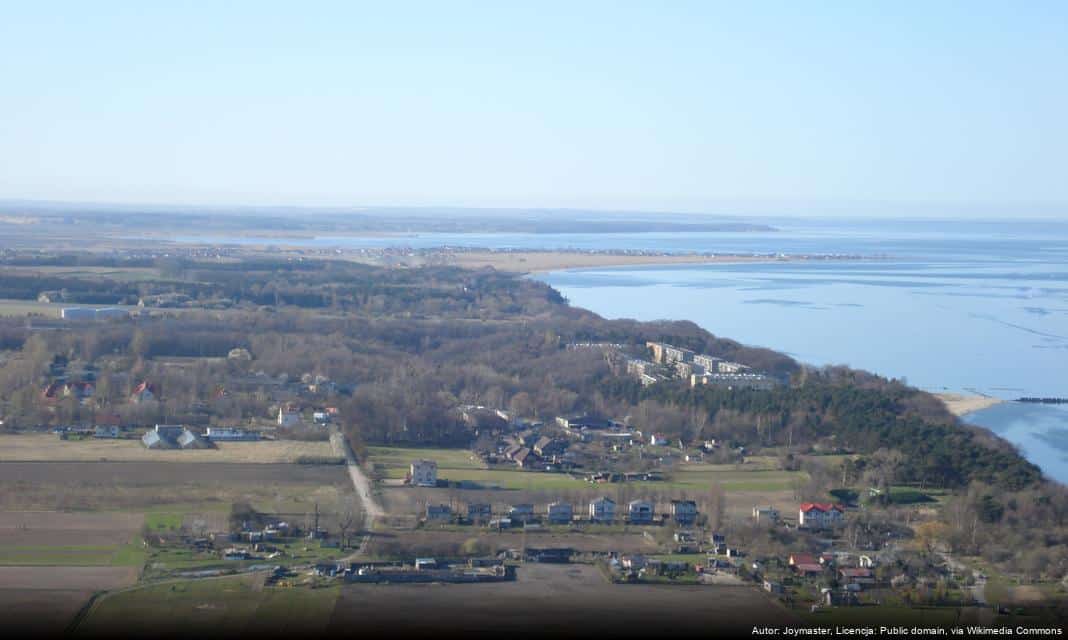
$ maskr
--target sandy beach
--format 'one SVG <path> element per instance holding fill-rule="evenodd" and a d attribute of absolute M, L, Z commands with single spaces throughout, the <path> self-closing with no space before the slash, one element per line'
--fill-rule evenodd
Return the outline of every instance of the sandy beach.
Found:
<path fill-rule="evenodd" d="M 933 395 L 942 401 L 950 412 L 957 416 L 961 416 L 965 414 L 984 409 L 1004 402 L 1004 400 L 994 397 L 963 393 L 937 393 Z"/>

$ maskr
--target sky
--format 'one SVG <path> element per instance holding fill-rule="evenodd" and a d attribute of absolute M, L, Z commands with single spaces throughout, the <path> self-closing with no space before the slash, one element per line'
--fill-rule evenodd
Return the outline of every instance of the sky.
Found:
<path fill-rule="evenodd" d="M 196 204 L 550 207 L 732 213 L 828 213 L 872 215 L 926 211 L 953 216 L 1068 216 L 1068 3 L 952 1 L 816 2 L 296 2 L 0 2 L 0 199 Z"/>

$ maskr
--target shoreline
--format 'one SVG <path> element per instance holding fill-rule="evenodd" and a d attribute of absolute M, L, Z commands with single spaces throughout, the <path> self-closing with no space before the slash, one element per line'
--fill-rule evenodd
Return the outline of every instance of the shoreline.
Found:
<path fill-rule="evenodd" d="M 625 254 L 573 251 L 532 251 L 467 251 L 448 254 L 441 264 L 466 268 L 480 268 L 491 267 L 498 270 L 530 275 L 542 274 L 563 270 L 593 268 L 622 268 L 634 266 L 656 266 L 816 261 L 839 261 L 868 260 L 873 258 L 864 256 L 782 255 L 675 254 Z"/>
<path fill-rule="evenodd" d="M 944 392 L 931 394 L 939 399 L 952 414 L 959 417 L 1004 403 L 1007 401 L 999 398 L 971 393 Z"/>

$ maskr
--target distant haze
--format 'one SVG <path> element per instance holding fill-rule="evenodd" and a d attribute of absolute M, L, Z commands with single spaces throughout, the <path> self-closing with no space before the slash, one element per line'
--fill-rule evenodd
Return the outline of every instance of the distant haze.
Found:
<path fill-rule="evenodd" d="M 805 3 L 787 2 L 268 3 L 8 3 L 0 20 L 0 203 L 7 213 L 22 200 L 189 205 L 530 207 L 754 215 L 1068 217 L 1064 151 L 1068 144 L 1068 3 L 1036 0 L 1028 3 L 960 2 Z"/>

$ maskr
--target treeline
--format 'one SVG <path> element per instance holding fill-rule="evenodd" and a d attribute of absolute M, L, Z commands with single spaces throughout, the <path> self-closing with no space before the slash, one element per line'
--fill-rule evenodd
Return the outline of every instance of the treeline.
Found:
<path fill-rule="evenodd" d="M 649 399 L 665 405 L 707 412 L 711 432 L 741 443 L 764 446 L 796 444 L 823 441 L 851 451 L 869 454 L 881 448 L 893 448 L 904 454 L 898 472 L 898 481 L 943 487 L 959 487 L 975 480 L 1019 490 L 1040 480 L 1041 470 L 1021 457 L 1010 445 L 983 431 L 962 425 L 949 413 L 924 402 L 925 393 L 893 381 L 878 382 L 874 377 L 865 376 L 866 387 L 856 383 L 844 384 L 838 381 L 843 371 L 810 372 L 802 383 L 768 390 L 731 390 L 707 386 L 692 388 L 679 384 L 659 384 L 644 388 L 634 382 L 609 381 L 604 392 L 623 396 L 633 405 Z"/>
<path fill-rule="evenodd" d="M 896 480 L 954 488 L 976 480 L 1016 489 L 1039 481 L 1040 471 L 994 435 L 962 425 L 932 397 L 896 381 L 845 368 L 807 369 L 784 355 L 714 336 L 691 322 L 610 321 L 566 304 L 559 293 L 544 284 L 487 269 L 476 271 L 447 267 L 385 269 L 339 261 L 265 260 L 225 263 L 182 259 L 157 264 L 161 276 L 132 282 L 106 276 L 29 278 L 24 272 L 0 271 L 0 290 L 63 289 L 83 292 L 180 291 L 199 301 L 224 295 L 247 305 L 222 312 L 196 311 L 126 322 L 64 327 L 64 331 L 31 331 L 18 319 L 0 320 L 0 348 L 7 363 L 0 373 L 0 397 L 9 398 L 9 424 L 93 417 L 90 409 L 72 404 L 58 413 L 36 401 L 55 355 L 99 367 L 98 404 L 120 403 L 135 383 L 148 378 L 164 388 L 168 407 L 202 407 L 201 413 L 231 420 L 262 418 L 286 396 L 278 390 L 307 372 L 337 381 L 328 400 L 341 408 L 346 430 L 364 442 L 461 443 L 473 435 L 454 409 L 461 404 L 479 404 L 544 418 L 575 411 L 595 411 L 689 443 L 712 438 L 751 447 L 839 448 L 865 454 L 890 447 L 902 453 Z M 638 354 L 651 339 L 742 362 L 778 377 L 785 383 L 772 391 L 728 390 L 711 386 L 692 389 L 678 381 L 643 388 L 625 372 L 623 357 L 595 349 L 568 350 L 568 343 L 616 342 Z M 226 354 L 240 346 L 254 357 L 252 363 L 225 361 Z M 220 358 L 168 366 L 162 358 Z"/>

